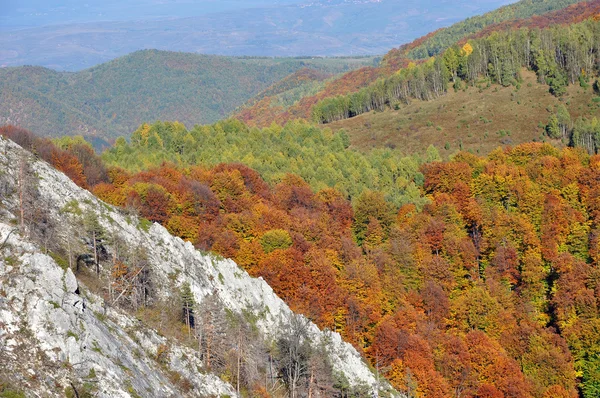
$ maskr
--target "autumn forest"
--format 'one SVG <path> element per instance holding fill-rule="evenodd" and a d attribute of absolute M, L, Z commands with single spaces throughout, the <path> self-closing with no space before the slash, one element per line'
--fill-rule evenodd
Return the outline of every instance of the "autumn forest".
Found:
<path fill-rule="evenodd" d="M 359 69 L 336 77 L 317 71 L 299 70 L 237 110 L 237 117 L 189 128 L 176 121 L 143 122 L 130 136 L 117 138 L 100 156 L 83 137 L 42 138 L 13 124 L 0 127 L 0 134 L 29 150 L 107 203 L 164 226 L 172 234 L 192 243 L 197 249 L 230 258 L 254 277 L 262 277 L 295 312 L 303 314 L 322 328 L 337 332 L 360 352 L 376 372 L 409 397 L 550 398 L 600 397 L 600 121 L 600 82 L 600 4 L 571 6 L 568 12 L 586 16 L 564 22 L 556 16 L 529 20 L 546 26 L 511 25 L 512 18 L 491 17 L 483 26 L 444 31 L 389 53 L 380 67 Z M 386 146 L 357 151 L 344 129 L 329 128 L 330 123 L 363 115 L 400 110 L 412 101 L 431 102 L 451 91 L 481 90 L 489 86 L 521 88 L 523 71 L 530 71 L 560 105 L 548 111 L 548 119 L 540 123 L 541 141 L 499 146 L 488 154 L 460 147 L 448 158 L 433 145 L 421 153 L 404 153 L 401 148 Z M 590 97 L 589 116 L 572 117 L 565 106 L 570 99 L 566 88 L 576 86 Z M 542 13 L 536 1 L 524 3 L 527 8 L 523 18 Z M 131 266 L 121 261 L 113 271 L 127 276 Z M 494 22 L 501 27 L 470 38 Z M 247 396 L 271 396 L 254 391 Z"/>

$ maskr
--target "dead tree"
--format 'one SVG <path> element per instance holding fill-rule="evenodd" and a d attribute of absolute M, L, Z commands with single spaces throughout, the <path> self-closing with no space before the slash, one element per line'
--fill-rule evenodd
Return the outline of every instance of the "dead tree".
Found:
<path fill-rule="evenodd" d="M 277 346 L 279 354 L 279 375 L 287 386 L 290 398 L 295 398 L 299 396 L 300 392 L 301 381 L 305 379 L 309 376 L 309 363 L 311 356 L 311 348 L 309 342 L 309 321 L 300 315 L 292 314 L 288 318 L 287 322 L 283 327 L 283 333 L 277 342 Z"/>

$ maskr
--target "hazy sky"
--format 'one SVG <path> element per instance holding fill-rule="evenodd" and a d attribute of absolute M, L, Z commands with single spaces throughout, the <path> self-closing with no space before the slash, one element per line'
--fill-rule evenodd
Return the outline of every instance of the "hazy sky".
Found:
<path fill-rule="evenodd" d="M 80 70 L 141 49 L 152 49 L 225 55 L 278 56 L 318 55 L 327 56 L 383 54 L 391 49 L 425 34 L 463 19 L 504 5 L 512 0 L 194 0 L 0 0 L 0 66 L 39 65 L 59 70 Z"/>
<path fill-rule="evenodd" d="M 66 23 L 80 23 L 97 21 L 116 20 L 124 21 L 142 19 L 195 16 L 204 15 L 209 13 L 247 8 L 298 3 L 302 0 L 59 0 L 0 0 L 0 23 L 4 28 L 13 27 L 27 27 Z"/>

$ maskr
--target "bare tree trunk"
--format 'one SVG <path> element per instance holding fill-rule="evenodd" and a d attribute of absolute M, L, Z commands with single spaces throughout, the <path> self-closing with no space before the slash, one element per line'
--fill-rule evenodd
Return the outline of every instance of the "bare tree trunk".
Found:
<path fill-rule="evenodd" d="M 130 280 L 128 284 L 123 289 L 119 295 L 113 302 L 112 304 L 115 305 L 120 298 L 124 295 L 126 291 L 132 287 L 135 280 L 140 273 L 144 270 L 145 266 L 145 265 L 139 269 L 133 276 Z M 186 320 L 188 320 L 188 326 L 189 324 L 189 316 L 190 315 L 186 316 Z"/>
<path fill-rule="evenodd" d="M 309 382 L 308 398 L 312 398 L 313 392 L 312 394 L 313 389 L 314 375 L 314 368 L 311 366 Z"/>
<path fill-rule="evenodd" d="M 188 340 L 191 336 L 191 327 L 189 307 L 186 305 L 186 324 L 188 332 Z"/>
<path fill-rule="evenodd" d="M 95 268 L 97 276 L 98 278 L 99 276 L 99 263 L 97 249 L 96 235 L 96 231 L 94 230 L 92 234 L 93 240 L 94 256 Z"/>
<path fill-rule="evenodd" d="M 25 234 L 24 221 L 24 188 L 25 166 L 25 159 L 21 158 L 19 166 L 19 176 L 18 180 L 19 196 L 20 223 L 21 234 Z"/>
<path fill-rule="evenodd" d="M 242 347 L 241 340 L 242 336 L 241 330 L 241 326 L 238 326 L 238 342 L 237 363 L 237 370 L 236 387 L 237 393 L 239 397 L 240 391 L 240 379 L 241 357 Z"/>
<path fill-rule="evenodd" d="M 2 244 L 0 246 L 0 250 L 2 250 L 7 243 L 9 238 L 10 238 L 10 236 L 14 231 L 15 233 L 15 229 L 14 229 L 10 231 L 7 236 L 4 240 Z"/>
<path fill-rule="evenodd" d="M 71 229 L 70 226 L 67 232 L 67 243 L 69 262 L 69 267 L 72 271 L 72 259 L 71 240 Z"/>
<path fill-rule="evenodd" d="M 206 333 L 206 365 L 210 370 L 211 364 L 211 344 L 212 336 L 209 334 L 211 333 Z"/>

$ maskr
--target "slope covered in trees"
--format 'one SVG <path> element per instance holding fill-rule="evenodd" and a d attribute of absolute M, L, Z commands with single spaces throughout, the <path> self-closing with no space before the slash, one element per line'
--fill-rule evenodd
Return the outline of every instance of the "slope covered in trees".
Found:
<path fill-rule="evenodd" d="M 509 20 L 527 19 L 533 16 L 540 15 L 556 10 L 562 9 L 582 0 L 522 0 L 516 3 L 506 6 L 479 16 L 472 17 L 446 28 L 441 29 L 434 34 L 428 37 L 417 46 L 411 49 L 408 54 L 410 58 L 417 59 L 424 59 L 439 54 L 460 40 L 485 28 L 490 25 L 497 24 Z"/>
<path fill-rule="evenodd" d="M 438 98 L 446 93 L 451 84 L 457 91 L 465 84 L 476 85 L 481 83 L 518 86 L 521 80 L 520 70 L 524 67 L 536 72 L 539 81 L 549 85 L 550 92 L 557 97 L 564 95 L 567 85 L 577 82 L 583 86 L 590 84 L 590 77 L 598 76 L 598 57 L 600 53 L 600 22 L 591 19 L 585 22 L 566 26 L 557 26 L 543 30 L 529 29 L 494 33 L 488 37 L 472 40 L 460 47 L 451 47 L 442 55 L 430 59 L 426 62 L 403 69 L 388 78 L 378 80 L 371 85 L 353 94 L 325 99 L 313 107 L 313 120 L 323 123 L 344 119 L 375 110 L 382 111 L 388 107 L 400 107 L 412 99 L 427 100 Z"/>
<path fill-rule="evenodd" d="M 422 175 L 417 169 L 424 160 L 438 159 L 438 154 L 434 149 L 426 154 L 424 159 L 418 155 L 407 156 L 396 150 L 386 149 L 375 150 L 367 154 L 347 149 L 349 143 L 347 135 L 342 131 L 336 133 L 316 127 L 306 122 L 290 122 L 284 128 L 277 125 L 262 129 L 250 128 L 238 120 L 230 119 L 212 125 L 198 126 L 188 131 L 181 123 L 159 122 L 152 125 L 144 124 L 132 134 L 130 144 L 120 137 L 111 149 L 103 154 L 103 158 L 108 164 L 134 171 L 141 171 L 168 162 L 183 166 L 201 166 L 209 167 L 224 163 L 243 163 L 259 172 L 268 183 L 275 184 L 282 180 L 289 173 L 297 174 L 310 184 L 315 191 L 328 187 L 337 189 L 346 197 L 356 197 L 368 189 L 383 192 L 390 201 L 396 205 L 418 200 L 418 186 L 422 181 Z"/>
<path fill-rule="evenodd" d="M 495 31 L 501 31 L 526 27 L 529 28 L 545 28 L 553 25 L 560 24 L 566 25 L 581 22 L 587 19 L 592 18 L 598 19 L 600 15 L 600 1 L 596 0 L 578 2 L 563 9 L 524 19 L 511 20 L 491 25 L 473 34 L 462 39 L 458 43 L 464 42 L 468 39 L 473 38 L 484 37 Z"/>
<path fill-rule="evenodd" d="M 461 152 L 451 163 L 429 163 L 420 167 L 425 176 L 421 192 L 428 202 L 421 211 L 411 203 L 399 208 L 386 201 L 381 193 L 366 190 L 351 203 L 336 190 L 328 188 L 315 192 L 300 178 L 290 174 L 270 189 L 257 173 L 242 165 L 223 164 L 212 168 L 192 167 L 180 169 L 168 165 L 137 174 L 113 171 L 111 183 L 96 186 L 95 193 L 109 202 L 132 208 L 206 250 L 214 250 L 237 261 L 253 275 L 261 276 L 294 308 L 323 326 L 337 331 L 363 351 L 372 362 L 399 390 L 438 397 L 455 396 L 459 391 L 467 396 L 573 397 L 578 386 L 584 397 L 595 397 L 600 392 L 597 375 L 599 314 L 598 251 L 600 160 L 576 149 L 558 150 L 546 144 L 527 144 L 510 149 L 494 151 L 487 159 Z"/>
<path fill-rule="evenodd" d="M 138 52 L 78 73 L 59 72 L 38 67 L 0 68 L 0 123 L 9 123 L 32 129 L 43 135 L 56 136 L 67 134 L 79 134 L 107 139 L 128 134 L 144 121 L 161 119 L 178 120 L 189 125 L 214 122 L 226 116 L 236 108 L 274 83 L 303 68 L 311 68 L 317 73 L 339 73 L 372 64 L 372 58 L 235 58 L 148 50 Z"/>
<path fill-rule="evenodd" d="M 536 137 L 571 145 L 560 149 L 546 143 L 528 143 L 491 151 L 486 158 L 459 151 L 447 162 L 441 162 L 437 149 L 429 147 L 424 156 L 406 156 L 391 147 L 363 153 L 352 151 L 348 134 L 298 121 L 258 129 L 232 119 L 188 130 L 179 122 L 144 123 L 132 134 L 130 143 L 120 137 L 100 161 L 80 139 L 67 138 L 50 143 L 13 128 L 3 128 L 4 134 L 31 148 L 102 199 L 157 223 L 203 250 L 210 250 L 233 259 L 252 275 L 261 277 L 293 308 L 323 327 L 339 332 L 368 358 L 379 374 L 409 396 L 454 397 L 590 398 L 600 396 L 600 207 L 600 124 L 597 119 L 598 101 L 585 101 L 600 90 L 598 81 L 599 21 L 589 20 L 578 24 L 495 33 L 449 49 L 443 54 L 390 75 L 381 68 L 364 68 L 322 84 L 321 76 L 299 73 L 279 85 L 272 86 L 256 104 L 276 96 L 287 117 L 306 111 L 322 93 L 301 99 L 281 95 L 319 83 L 339 96 L 321 101 L 313 110 L 317 120 L 327 122 L 374 110 L 409 109 L 408 124 L 417 118 L 419 103 L 431 105 L 431 116 L 441 104 L 430 100 L 454 89 L 448 101 L 465 100 L 459 121 L 470 134 L 466 103 L 490 98 L 493 91 L 524 108 L 510 108 L 491 118 L 521 117 L 544 90 L 545 96 Z M 191 302 L 184 307 L 185 325 L 189 334 Z M 508 144 L 512 132 L 497 131 L 501 144 Z M 475 112 L 481 125 L 491 125 L 491 119 Z M 444 136 L 433 119 L 427 127 Z M 182 290 L 182 302 L 188 303 L 189 291 Z M 519 125 L 512 133 L 521 134 Z"/>
<path fill-rule="evenodd" d="M 373 82 L 378 78 L 386 75 L 387 68 L 375 67 L 364 67 L 334 78 L 317 86 L 311 85 L 299 86 L 308 88 L 291 104 L 282 104 L 279 98 L 290 94 L 291 89 L 269 96 L 261 96 L 258 101 L 252 99 L 234 113 L 235 117 L 253 126 L 264 127 L 274 122 L 281 124 L 297 119 L 310 119 L 312 107 L 319 101 L 326 98 L 339 95 L 345 95 L 357 91 Z M 319 89 L 317 93 L 312 92 L 315 88 Z"/>
<path fill-rule="evenodd" d="M 421 51 L 433 41 L 448 42 L 435 51 L 442 51 L 462 40 L 461 47 L 466 38 L 486 36 L 495 31 L 504 31 L 512 28 L 525 26 L 532 27 L 546 27 L 553 24 L 579 22 L 594 15 L 599 3 L 597 0 L 589 2 L 581 2 L 571 7 L 566 7 L 577 2 L 556 0 L 546 1 L 524 0 L 484 15 L 454 25 L 447 29 L 433 32 L 412 42 L 391 50 L 383 57 L 380 67 L 366 69 L 359 75 L 356 70 L 335 80 L 316 94 L 308 93 L 295 104 L 285 107 L 278 106 L 276 98 L 263 97 L 259 103 L 252 102 L 235 116 L 253 125 L 267 126 L 274 121 L 281 123 L 298 118 L 311 118 L 311 108 L 318 102 L 325 99 L 356 92 L 380 78 L 388 78 L 400 69 L 405 68 L 414 62 L 411 53 Z M 494 23 L 494 21 L 505 21 L 502 23 Z M 424 62 L 421 58 L 417 63 Z M 469 25 L 467 30 L 465 24 Z"/>
<path fill-rule="evenodd" d="M 597 374 L 600 291 L 597 278 L 600 192 L 600 159 L 580 149 L 566 148 L 562 150 L 540 143 L 495 150 L 485 159 L 462 151 L 450 162 L 428 162 L 418 168 L 424 176 L 417 199 L 399 207 L 387 201 L 381 192 L 365 190 L 351 202 L 333 188 L 315 190 L 299 176 L 288 174 L 271 188 L 256 172 L 241 164 L 221 164 L 214 167 L 164 165 L 138 173 L 130 173 L 118 168 L 108 168 L 109 179 L 92 187 L 98 197 L 155 221 L 204 250 L 212 250 L 233 259 L 253 275 L 263 277 L 292 308 L 303 313 L 322 326 L 337 331 L 365 353 L 375 367 L 401 391 L 429 396 L 532 397 L 575 397 L 578 390 L 584 398 L 597 396 L 600 391 Z"/>

